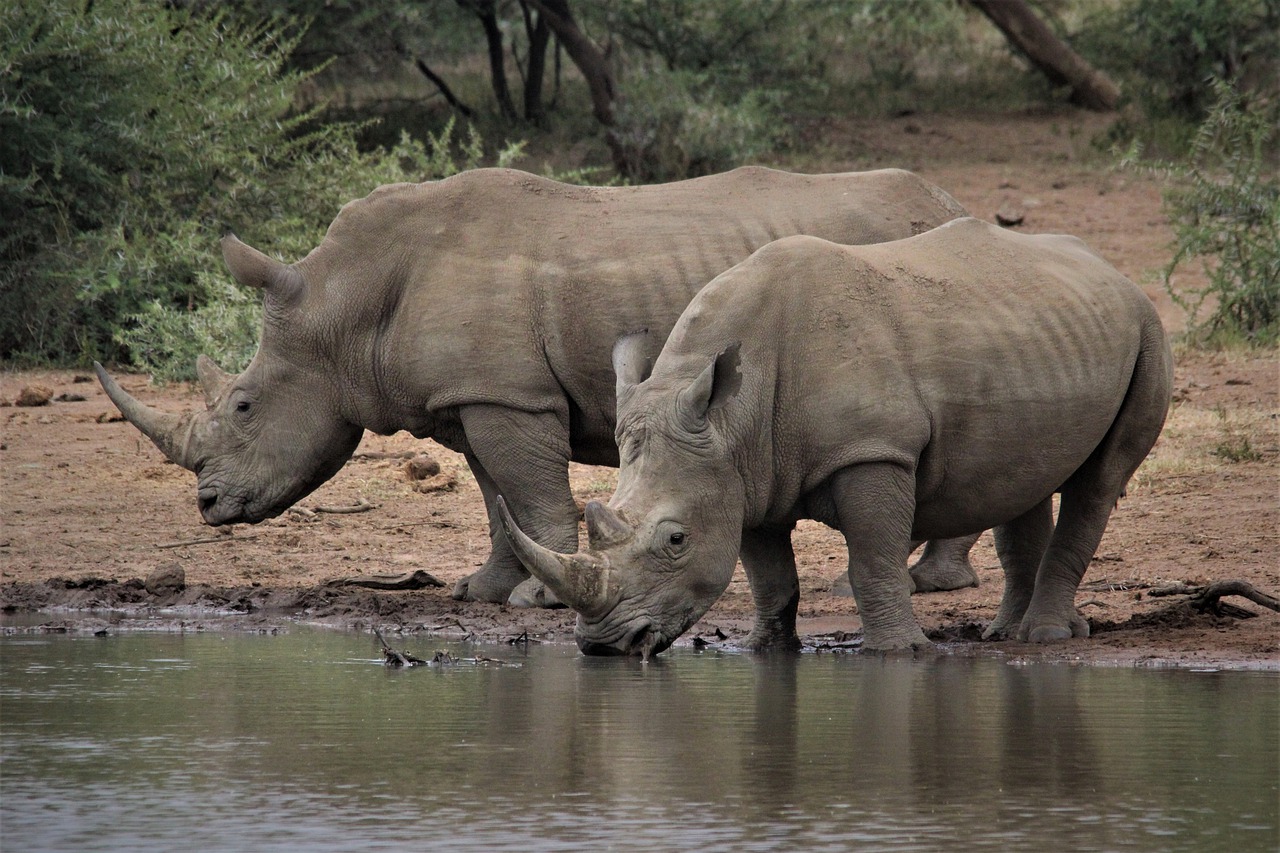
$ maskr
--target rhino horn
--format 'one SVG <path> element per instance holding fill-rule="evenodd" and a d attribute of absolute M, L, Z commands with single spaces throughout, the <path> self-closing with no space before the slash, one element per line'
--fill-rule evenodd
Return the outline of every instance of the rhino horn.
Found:
<path fill-rule="evenodd" d="M 588 547 L 594 551 L 600 551 L 615 546 L 628 539 L 633 535 L 633 530 L 618 513 L 614 512 L 598 501 L 587 502 L 584 512 L 588 537 Z"/>
<path fill-rule="evenodd" d="M 163 412 L 147 406 L 126 392 L 105 370 L 99 363 L 95 362 L 94 367 L 100 383 L 112 401 L 126 418 L 155 444 L 168 459 L 184 468 L 194 470 L 189 448 L 190 428 L 190 416 L 182 416 Z"/>
<path fill-rule="evenodd" d="M 274 259 L 246 244 L 230 233 L 221 240 L 221 247 L 225 263 L 237 281 L 246 286 L 262 289 L 286 299 L 300 293 L 305 286 L 305 282 L 300 272 L 293 267 Z"/>
<path fill-rule="evenodd" d="M 510 513 L 503 498 L 498 496 L 497 505 L 504 532 L 514 552 L 532 575 L 543 582 L 560 600 L 580 614 L 591 615 L 603 609 L 606 603 L 607 562 L 599 557 L 581 553 L 569 555 L 559 554 L 536 543 L 519 528 Z"/>
<path fill-rule="evenodd" d="M 206 355 L 201 354 L 196 362 L 197 376 L 202 387 L 206 405 L 211 408 L 223 390 L 235 377 L 222 369 L 219 365 Z"/>

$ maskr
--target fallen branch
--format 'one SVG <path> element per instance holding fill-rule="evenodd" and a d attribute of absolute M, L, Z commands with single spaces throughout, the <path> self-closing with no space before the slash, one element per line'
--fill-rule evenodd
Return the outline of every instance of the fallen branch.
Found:
<path fill-rule="evenodd" d="M 352 455 L 352 459 L 371 459 L 375 460 L 396 459 L 409 459 L 419 455 L 420 451 L 359 451 Z"/>
<path fill-rule="evenodd" d="M 377 526 L 373 528 L 377 530 L 385 530 L 416 526 L 432 526 L 440 528 L 456 529 L 460 529 L 462 526 L 451 522 L 428 520 L 426 521 L 406 522 Z"/>
<path fill-rule="evenodd" d="M 377 575 L 348 577 L 331 580 L 325 584 L 330 587 L 343 586 L 353 586 L 378 590 L 416 590 L 431 587 L 443 587 L 445 583 L 424 570 L 419 569 L 412 572 L 396 575 Z"/>
<path fill-rule="evenodd" d="M 371 503 L 366 499 L 361 496 L 355 505 L 345 506 L 327 506 L 323 505 L 314 507 L 314 512 L 319 513 L 346 514 L 360 513 L 374 509 L 375 505 Z"/>
<path fill-rule="evenodd" d="M 170 549 L 189 546 L 222 542 L 241 542 L 256 538 L 259 535 L 255 533 L 241 536 L 221 535 L 157 544 L 156 549 Z"/>
<path fill-rule="evenodd" d="M 1273 611 L 1280 612 L 1280 600 L 1258 590 L 1246 581 L 1236 579 L 1232 580 L 1217 581 L 1206 586 L 1194 586 L 1183 583 L 1178 583 L 1150 590 L 1148 594 L 1154 597 L 1177 595 L 1186 595 L 1190 597 L 1187 603 L 1199 612 L 1210 612 L 1221 614 L 1224 607 L 1230 607 L 1232 612 L 1228 615 L 1256 615 L 1247 611 L 1221 603 L 1220 599 L 1226 596 L 1239 596 Z"/>
<path fill-rule="evenodd" d="M 344 514 L 349 514 L 365 512 L 377 507 L 361 496 L 356 504 L 347 506 L 338 506 L 322 505 L 311 508 L 294 506 L 288 508 L 288 511 L 309 518 L 319 513 Z"/>
<path fill-rule="evenodd" d="M 375 635 L 381 645 L 385 660 L 384 665 L 397 668 L 401 667 L 423 665 L 428 662 L 395 649 L 388 644 L 379 629 L 374 628 Z"/>

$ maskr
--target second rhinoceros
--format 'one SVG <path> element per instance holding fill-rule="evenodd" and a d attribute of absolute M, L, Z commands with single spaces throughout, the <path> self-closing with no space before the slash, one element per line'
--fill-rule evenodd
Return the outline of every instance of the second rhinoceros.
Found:
<path fill-rule="evenodd" d="M 776 237 L 805 233 L 848 244 L 896 240 L 965 214 L 948 194 L 908 172 L 893 170 L 809 176 L 754 167 L 667 185 L 615 188 L 571 186 L 509 169 L 474 170 L 434 183 L 390 185 L 344 207 L 319 246 L 295 265 L 281 263 L 229 236 L 223 242 L 223 256 L 238 282 L 265 291 L 265 318 L 260 348 L 244 373 L 228 376 L 203 356 L 198 364 L 209 410 L 180 417 L 151 410 L 126 393 L 99 367 L 99 378 L 119 409 L 173 461 L 197 473 L 199 511 L 209 525 L 260 521 L 279 514 L 335 474 L 352 455 L 365 429 L 384 434 L 405 430 L 464 454 L 489 508 L 492 550 L 483 566 L 454 589 L 456 598 L 541 604 L 536 586 L 511 594 L 528 576 L 502 535 L 493 499 L 502 492 L 537 542 L 564 552 L 576 549 L 578 513 L 568 483 L 568 461 L 617 466 L 611 346 L 622 335 L 645 326 L 652 331 L 656 350 L 688 301 L 707 281 Z M 965 556 L 970 539 L 950 550 Z"/>
<path fill-rule="evenodd" d="M 1007 584 L 990 634 L 1047 642 L 1089 634 L 1073 597 L 1117 500 L 1162 430 L 1170 398 L 1172 359 L 1161 321 L 1144 293 L 1074 237 L 1017 235 L 974 219 L 958 219 L 922 236 L 875 246 L 842 246 L 803 236 L 776 241 L 707 285 L 686 309 L 649 372 L 630 336 L 617 344 L 619 483 L 609 505 L 587 504 L 588 551 L 557 555 L 522 535 L 502 500 L 499 510 L 519 557 L 579 615 L 576 634 L 583 652 L 649 655 L 667 647 L 711 607 L 728 585 L 740 554 L 756 603 L 758 620 L 747 642 L 752 648 L 795 647 L 799 587 L 789 535 L 798 518 L 813 518 L 840 530 L 848 543 L 849 576 L 862 619 L 866 649 L 895 649 L 928 644 L 911 611 L 907 558 L 912 538 L 952 537 L 993 526 Z M 1062 494 L 1055 528 L 1051 501 Z"/>

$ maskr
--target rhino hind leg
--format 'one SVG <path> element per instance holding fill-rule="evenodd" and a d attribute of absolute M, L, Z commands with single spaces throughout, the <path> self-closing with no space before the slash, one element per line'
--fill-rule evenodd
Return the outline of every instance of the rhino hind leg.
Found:
<path fill-rule="evenodd" d="M 546 547 L 566 554 L 577 550 L 578 512 L 568 483 L 568 436 L 554 415 L 526 413 L 495 406 L 471 406 L 463 409 L 460 415 L 469 450 L 465 456 L 484 498 L 489 520 L 491 552 L 481 568 L 455 585 L 453 599 L 509 603 L 519 606 L 562 607 L 555 596 L 531 578 L 512 549 L 503 531 L 497 507 L 497 496 L 502 494 L 530 537 Z"/>
<path fill-rule="evenodd" d="M 745 643 L 751 651 L 797 651 L 802 647 L 796 631 L 796 622 L 799 600 L 799 586 L 790 528 L 749 529 L 743 532 L 740 556 L 751 590 L 756 609 L 756 621 Z"/>
<path fill-rule="evenodd" d="M 910 573 L 917 593 L 948 591 L 979 586 L 979 580 L 970 560 L 970 552 L 980 537 L 980 533 L 972 535 L 926 542 L 921 556 L 911 568 Z"/>
<path fill-rule="evenodd" d="M 1032 597 L 1018 631 L 1018 638 L 1035 642 L 1052 642 L 1089 635 L 1088 622 L 1075 610 L 1074 601 L 1078 586 L 1102 538 L 1111 514 L 1127 483 L 1156 442 L 1167 416 L 1172 382 L 1172 359 L 1160 323 L 1152 314 L 1142 328 L 1142 345 L 1122 404 L 1108 432 L 1089 458 L 1062 486 L 1057 523 L 1036 576 Z"/>
<path fill-rule="evenodd" d="M 1004 592 L 996 615 L 983 634 L 983 639 L 1002 639 L 1015 637 L 1032 598 L 1038 570 L 1053 530 L 1052 497 L 1049 497 L 1018 518 L 994 529 L 996 550 L 1005 574 Z"/>
<path fill-rule="evenodd" d="M 840 470 L 831 479 L 831 496 L 835 507 L 837 526 L 845 537 L 849 555 L 849 576 L 863 626 L 863 648 L 871 650 L 926 648 L 931 646 L 915 619 L 910 600 L 912 582 L 907 569 L 907 560 L 911 547 L 910 533 L 915 510 L 914 477 L 904 468 L 887 462 L 851 466 Z"/>

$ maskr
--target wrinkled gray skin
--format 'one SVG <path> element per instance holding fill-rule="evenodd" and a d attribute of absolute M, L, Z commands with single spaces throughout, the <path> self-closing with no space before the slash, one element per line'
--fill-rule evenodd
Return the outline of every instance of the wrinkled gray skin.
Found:
<path fill-rule="evenodd" d="M 1172 358 L 1159 318 L 1143 292 L 1073 237 L 1018 235 L 973 219 L 960 219 L 916 238 L 877 246 L 843 247 L 805 236 L 779 240 L 709 283 L 685 310 L 646 379 L 646 357 L 632 335 L 615 346 L 618 393 L 619 486 L 607 507 L 593 501 L 586 509 L 589 550 L 575 555 L 554 554 L 521 534 L 505 505 L 500 511 L 518 553 L 531 570 L 580 614 L 575 633 L 584 652 L 644 655 L 662 651 L 694 623 L 725 590 L 740 552 L 758 609 L 751 648 L 795 648 L 798 584 L 789 534 L 798 518 L 814 518 L 842 531 L 848 545 L 849 573 L 869 649 L 901 649 L 928 645 L 911 611 L 907 558 L 912 540 L 959 536 L 993 526 L 1006 581 L 1001 607 L 985 635 L 1048 642 L 1089 634 L 1073 596 L 1124 486 L 1160 434 L 1170 399 Z M 1062 494 L 1056 528 L 1051 513 L 1054 492 Z"/>
<path fill-rule="evenodd" d="M 175 462 L 197 473 L 199 510 L 208 524 L 253 523 L 276 516 L 331 477 L 353 453 L 365 428 L 385 435 L 404 429 L 464 454 L 490 510 L 492 551 L 482 568 L 457 586 L 455 598 L 532 604 L 549 603 L 535 581 L 512 593 L 528 576 L 501 533 L 494 500 L 502 492 L 536 541 L 562 552 L 577 548 L 577 512 L 568 484 L 568 461 L 616 466 L 615 405 L 610 349 L 620 336 L 644 327 L 652 330 L 654 354 L 681 311 L 702 285 L 774 238 L 803 232 L 850 244 L 900 239 L 965 214 L 943 191 L 902 170 L 809 176 L 745 167 L 726 174 L 665 185 L 624 188 L 573 187 L 512 170 L 474 170 L 439 182 L 388 186 L 344 207 L 320 245 L 296 265 L 283 265 L 230 236 L 223 241 L 224 258 L 236 279 L 265 293 L 265 322 L 259 350 L 244 373 L 231 377 L 203 356 L 198 365 L 209 409 L 180 417 L 150 410 L 121 390 L 100 367 L 98 377 L 119 408 Z M 948 558 L 966 560 L 970 540 L 942 544 Z M 922 564 L 921 584 L 929 589 L 933 567 L 944 568 L 941 560 Z"/>

